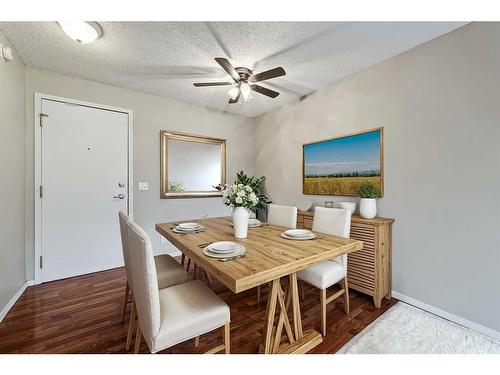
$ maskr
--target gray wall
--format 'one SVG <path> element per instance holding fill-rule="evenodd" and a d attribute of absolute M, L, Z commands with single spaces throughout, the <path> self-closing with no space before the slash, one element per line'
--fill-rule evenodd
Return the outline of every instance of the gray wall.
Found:
<path fill-rule="evenodd" d="M 13 61 L 5 63 L 0 58 L 0 181 L 1 185 L 0 202 L 0 312 L 25 282 L 24 229 L 25 231 L 24 204 L 25 174 L 25 112 L 24 89 L 24 63 L 15 52 Z M 0 31 L 0 43 L 12 47 Z"/>
<path fill-rule="evenodd" d="M 156 252 L 171 252 L 174 248 L 169 244 L 160 244 L 160 237 L 154 229 L 154 223 L 194 218 L 207 214 L 211 216 L 228 216 L 228 211 L 221 198 L 175 199 L 160 199 L 160 159 L 159 130 L 166 129 L 227 139 L 227 179 L 231 181 L 240 169 L 252 173 L 253 159 L 253 129 L 251 120 L 238 116 L 222 113 L 199 106 L 151 95 L 141 93 L 33 68 L 26 67 L 27 158 L 26 215 L 27 219 L 26 236 L 26 253 L 27 275 L 28 279 L 33 279 L 34 241 L 34 130 L 33 104 L 35 92 L 76 99 L 133 110 L 133 128 L 134 220 L 146 230 L 151 237 Z M 149 181 L 149 191 L 137 191 L 137 181 Z"/>
<path fill-rule="evenodd" d="M 352 76 L 329 85 L 300 102 L 289 105 L 259 117 L 255 122 L 255 174 L 267 176 L 270 195 L 276 203 L 290 204 L 301 196 L 301 144 L 360 130 L 384 126 L 385 158 L 385 197 L 378 200 L 379 215 L 396 218 L 393 234 L 393 290 L 500 332 L 500 51 L 500 23 L 473 23 Z M 310 197 L 320 204 L 332 197 Z"/>

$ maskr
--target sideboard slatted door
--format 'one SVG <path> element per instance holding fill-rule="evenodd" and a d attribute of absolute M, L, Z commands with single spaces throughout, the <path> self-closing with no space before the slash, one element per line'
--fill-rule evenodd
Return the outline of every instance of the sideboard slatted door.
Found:
<path fill-rule="evenodd" d="M 363 241 L 363 249 L 352 254 L 354 256 L 348 256 L 348 282 L 350 287 L 370 295 L 375 289 L 375 283 L 376 271 L 375 267 L 376 261 L 375 247 L 376 237 L 376 231 L 374 227 L 362 224 L 352 223 L 350 237 L 356 239 Z"/>
<path fill-rule="evenodd" d="M 357 215 L 353 215 L 352 219 L 350 236 L 351 238 L 363 241 L 363 249 L 348 255 L 348 282 L 350 288 L 369 295 L 373 297 L 374 303 L 377 308 L 381 307 L 381 302 L 384 297 L 391 298 L 391 261 L 391 235 L 393 219 L 381 218 L 377 218 L 370 220 L 364 219 Z M 297 227 L 300 228 L 312 229 L 313 215 L 315 214 L 311 211 L 306 212 L 299 212 L 297 219 Z"/>

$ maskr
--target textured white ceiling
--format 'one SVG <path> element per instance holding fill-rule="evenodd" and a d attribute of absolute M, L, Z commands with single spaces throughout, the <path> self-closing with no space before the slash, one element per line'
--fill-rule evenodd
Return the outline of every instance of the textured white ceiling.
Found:
<path fill-rule="evenodd" d="M 15 47 L 27 65 L 117 86 L 185 101 L 249 117 L 254 117 L 295 100 L 345 76 L 364 69 L 459 27 L 465 23 L 449 22 L 232 22 L 101 22 L 103 37 L 90 44 L 81 45 L 68 38 L 55 22 L 0 22 L 0 28 Z M 280 66 L 286 70 L 287 75 L 261 84 L 282 93 L 275 100 L 254 92 L 252 100 L 244 105 L 228 103 L 228 87 L 196 88 L 191 83 L 197 82 L 225 80 L 229 77 L 215 61 L 214 57 L 226 57 L 236 66 L 245 66 L 257 72 Z"/>

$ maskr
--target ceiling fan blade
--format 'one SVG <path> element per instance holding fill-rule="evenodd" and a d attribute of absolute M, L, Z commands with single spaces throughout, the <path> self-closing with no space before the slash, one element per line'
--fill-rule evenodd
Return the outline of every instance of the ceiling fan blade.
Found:
<path fill-rule="evenodd" d="M 239 74 L 236 71 L 229 61 L 225 58 L 215 58 L 215 60 L 236 82 L 239 82 L 240 78 Z"/>
<path fill-rule="evenodd" d="M 252 90 L 272 98 L 276 98 L 280 93 L 276 91 L 266 88 L 262 86 L 256 85 L 251 85 Z"/>
<path fill-rule="evenodd" d="M 277 68 L 272 69 L 256 74 L 251 77 L 254 82 L 257 82 L 274 78 L 286 75 L 286 74 L 285 70 L 281 67 L 277 67 Z"/>
<path fill-rule="evenodd" d="M 240 93 L 239 91 L 237 95 L 234 99 L 230 98 L 229 103 L 229 104 L 233 104 L 238 102 L 240 97 Z"/>
<path fill-rule="evenodd" d="M 193 83 L 194 86 L 197 87 L 217 86 L 223 86 L 232 85 L 232 83 L 228 82 L 207 82 L 205 83 Z"/>

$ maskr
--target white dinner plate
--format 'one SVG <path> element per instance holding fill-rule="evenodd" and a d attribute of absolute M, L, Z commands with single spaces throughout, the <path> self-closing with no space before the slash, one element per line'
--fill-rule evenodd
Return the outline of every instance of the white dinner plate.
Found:
<path fill-rule="evenodd" d="M 173 232 L 181 234 L 196 233 L 196 231 L 188 230 L 190 231 L 181 230 L 176 227 L 172 229 L 173 231 Z"/>
<path fill-rule="evenodd" d="M 311 232 L 311 235 L 307 237 L 297 237 L 287 236 L 285 232 L 284 232 L 279 235 L 283 238 L 291 240 L 311 240 L 315 238 L 316 238 L 316 236 L 315 234 Z"/>
<path fill-rule="evenodd" d="M 215 253 L 225 254 L 230 253 L 234 251 L 238 248 L 238 244 L 234 242 L 228 241 L 220 241 L 211 244 L 207 247 L 210 252 Z"/>
<path fill-rule="evenodd" d="M 204 227 L 201 225 L 199 225 L 199 226 L 192 230 L 191 229 L 187 230 L 184 230 L 177 226 L 173 228 L 173 232 L 183 234 L 194 233 L 199 231 L 203 231 Z"/>
<path fill-rule="evenodd" d="M 201 226 L 201 224 L 192 222 L 188 222 L 186 223 L 182 223 L 178 224 L 176 228 L 180 230 L 189 231 L 191 231 L 199 229 Z"/>
<path fill-rule="evenodd" d="M 309 237 L 313 234 L 310 230 L 304 229 L 290 229 L 283 232 L 287 235 L 285 236 L 296 238 L 305 238 Z"/>
<path fill-rule="evenodd" d="M 239 256 L 245 253 L 246 251 L 245 247 L 237 243 L 237 247 L 229 253 L 222 253 L 224 254 L 219 253 L 215 253 L 211 251 L 206 246 L 203 250 L 203 254 L 204 254 L 209 257 L 221 259 L 230 258 L 234 257 Z"/>

